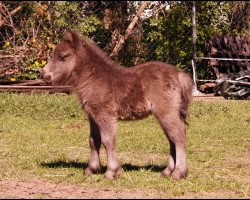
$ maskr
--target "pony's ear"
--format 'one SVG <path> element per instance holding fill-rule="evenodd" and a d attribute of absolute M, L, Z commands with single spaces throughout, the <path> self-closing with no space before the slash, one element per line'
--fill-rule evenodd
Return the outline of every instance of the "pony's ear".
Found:
<path fill-rule="evenodd" d="M 81 40 L 78 34 L 73 31 L 70 29 L 66 30 L 65 29 L 64 36 L 64 41 L 66 41 L 70 43 L 74 48 L 79 47 L 77 46 L 81 45 Z"/>

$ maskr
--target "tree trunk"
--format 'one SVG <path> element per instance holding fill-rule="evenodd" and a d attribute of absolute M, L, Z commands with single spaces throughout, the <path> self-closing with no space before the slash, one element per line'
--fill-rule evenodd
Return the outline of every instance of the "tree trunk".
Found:
<path fill-rule="evenodd" d="M 110 53 L 110 57 L 117 55 L 121 48 L 123 44 L 128 37 L 130 35 L 133 28 L 137 22 L 140 16 L 144 10 L 147 6 L 149 2 L 147 1 L 145 2 L 143 2 L 132 21 L 129 25 L 125 32 L 125 33 L 120 39 L 114 48 L 111 54 Z"/>

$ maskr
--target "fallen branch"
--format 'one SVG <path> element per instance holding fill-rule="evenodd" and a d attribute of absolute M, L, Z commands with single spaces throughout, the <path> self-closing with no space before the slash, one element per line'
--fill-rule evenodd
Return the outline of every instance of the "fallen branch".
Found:
<path fill-rule="evenodd" d="M 37 80 L 31 80 L 20 83 L 12 84 L 14 86 L 31 86 L 34 85 L 32 86 L 37 85 L 45 85 L 46 84 L 45 81 L 44 81 L 40 79 L 35 79 Z"/>
<path fill-rule="evenodd" d="M 71 94 L 72 92 L 72 87 L 70 86 L 8 86 L 10 85 L 6 86 L 0 85 L 0 92 L 21 92 L 32 93 L 42 93 L 46 92 L 51 94 L 52 93 L 64 93 Z"/>

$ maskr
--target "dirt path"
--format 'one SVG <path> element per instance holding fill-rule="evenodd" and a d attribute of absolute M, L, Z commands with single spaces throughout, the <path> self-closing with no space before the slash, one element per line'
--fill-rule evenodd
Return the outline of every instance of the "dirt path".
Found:
<path fill-rule="evenodd" d="M 114 198 L 119 199 L 117 198 L 128 199 L 135 199 L 139 198 L 144 199 L 148 199 L 163 198 L 161 194 L 157 191 L 151 190 L 137 190 L 133 191 L 127 190 L 120 190 L 118 191 L 114 189 L 108 190 L 110 189 L 105 189 L 87 188 L 82 187 L 77 185 L 66 183 L 53 183 L 46 180 L 33 180 L 25 182 L 20 180 L 7 179 L 7 180 L 0 181 L 0 199 L 7 198 L 5 199 L 14 198 L 34 199 L 39 198 L 56 199 L 60 198 L 61 199 L 110 199 Z"/>
<path fill-rule="evenodd" d="M 57 199 L 164 199 L 168 198 L 167 196 L 162 194 L 155 190 L 150 189 L 140 190 L 131 190 L 99 189 L 91 187 L 87 188 L 79 186 L 74 184 L 64 183 L 53 183 L 46 180 L 34 180 L 24 181 L 11 179 L 7 179 L 0 182 L 0 199 Z M 233 198 L 233 199 L 238 195 L 234 192 L 230 191 L 224 191 L 223 190 L 210 193 L 191 194 L 178 197 L 178 198 L 183 199 L 216 199 Z"/>

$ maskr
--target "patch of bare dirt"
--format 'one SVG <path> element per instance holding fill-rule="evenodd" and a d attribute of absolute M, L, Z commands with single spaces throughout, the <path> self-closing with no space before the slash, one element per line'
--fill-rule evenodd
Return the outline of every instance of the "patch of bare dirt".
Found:
<path fill-rule="evenodd" d="M 183 199 L 250 199 L 247 197 L 238 198 L 237 196 L 242 195 L 241 192 L 236 192 L 224 190 L 219 190 L 215 192 L 206 192 L 198 194 L 194 194 L 186 195 L 178 198 Z"/>
<path fill-rule="evenodd" d="M 66 183 L 53 183 L 46 180 L 39 180 L 25 181 L 17 180 L 8 179 L 0 181 L 0 198 L 18 198 L 31 199 L 38 198 L 59 199 L 57 198 L 64 199 L 109 199 L 113 198 L 132 199 L 150 199 L 163 198 L 158 191 L 148 190 L 142 191 L 144 190 L 134 190 L 136 191 L 126 190 L 119 191 L 112 189 L 107 189 L 87 188 L 82 187 L 77 185 Z"/>
<path fill-rule="evenodd" d="M 203 101 L 212 102 L 221 102 L 236 101 L 247 101 L 245 100 L 238 100 L 230 99 L 226 99 L 222 96 L 216 96 L 212 93 L 207 94 L 205 93 L 201 93 L 198 95 L 194 95 L 193 97 L 193 101 L 200 101 L 205 102 Z"/>
<path fill-rule="evenodd" d="M 162 194 L 158 191 L 149 189 L 141 190 L 132 190 L 124 189 L 126 190 L 105 189 L 101 189 L 90 187 L 88 188 L 79 186 L 74 184 L 64 183 L 55 183 L 45 180 L 33 180 L 25 181 L 10 179 L 7 179 L 0 181 L 0 199 L 11 199 L 9 198 L 18 199 L 36 199 L 40 198 L 55 199 L 162 199 L 169 198 Z M 177 197 L 180 199 L 226 199 L 230 198 L 235 199 L 238 195 L 242 196 L 241 192 L 219 190 L 215 192 L 193 194 L 189 194 Z M 248 200 L 248 197 L 244 198 Z"/>
<path fill-rule="evenodd" d="M 228 101 L 228 100 L 221 96 L 214 96 L 214 94 L 200 94 L 202 95 L 197 95 L 193 96 L 193 101 L 204 101 L 215 102 Z"/>

